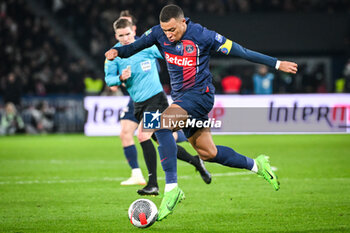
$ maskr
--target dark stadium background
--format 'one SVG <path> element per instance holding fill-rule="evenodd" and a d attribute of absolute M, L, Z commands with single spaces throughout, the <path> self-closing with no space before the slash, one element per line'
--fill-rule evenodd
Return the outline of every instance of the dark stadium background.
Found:
<path fill-rule="evenodd" d="M 273 93 L 317 93 L 350 92 L 350 0 L 235 0 L 179 1 L 113 0 L 79 1 L 51 0 L 46 1 L 32 0 L 7 0 L 0 2 L 0 116 L 4 110 L 5 103 L 10 102 L 15 104 L 26 125 L 36 124 L 33 114 L 43 114 L 54 124 L 45 130 L 36 129 L 24 130 L 31 133 L 54 132 L 83 132 L 85 114 L 83 106 L 83 98 L 87 95 L 115 95 L 104 87 L 94 92 L 87 92 L 85 84 L 88 79 L 103 81 L 104 52 L 115 44 L 114 34 L 112 24 L 122 10 L 129 10 L 137 17 L 138 36 L 152 26 L 158 24 L 158 15 L 162 7 L 169 3 L 175 3 L 183 8 L 186 16 L 210 29 L 214 30 L 248 48 L 297 62 L 299 66 L 298 74 L 291 76 L 272 71 L 275 75 Z M 239 94 L 253 94 L 252 76 L 256 70 L 256 65 L 236 58 L 213 55 L 211 63 L 217 94 L 223 94 L 221 83 L 222 78 L 228 75 L 238 76 L 243 82 Z M 161 80 L 166 91 L 169 92 L 169 81 L 163 61 L 161 65 Z M 124 90 L 117 95 L 126 94 Z"/>
<path fill-rule="evenodd" d="M 114 93 L 104 86 L 104 53 L 116 43 L 112 26 L 122 10 L 128 10 L 137 17 L 137 32 L 139 36 L 158 22 L 158 15 L 164 4 L 173 3 L 180 5 L 191 19 L 251 49 L 298 63 L 298 74 L 292 75 L 269 69 L 274 76 L 272 95 L 255 95 L 253 77 L 259 66 L 244 60 L 213 53 L 210 63 L 217 95 L 215 105 L 209 117 L 223 122 L 223 127 L 212 128 L 215 145 L 225 145 L 244 155 L 254 158 L 262 153 L 268 155 L 281 184 L 281 189 L 276 193 L 268 183 L 251 172 L 206 162 L 205 165 L 212 175 L 211 185 L 205 184 L 193 167 L 182 161 L 177 162 L 179 185 L 187 197 L 165 221 L 158 222 L 142 232 L 164 233 L 341 233 L 350 232 L 350 117 L 350 0 L 172 0 L 0 0 L 0 232 L 98 232 L 138 233 L 142 231 L 130 223 L 127 212 L 131 203 L 140 198 L 136 191 L 142 186 L 123 186 L 119 184 L 130 176 L 130 169 L 125 158 L 120 137 L 116 136 L 120 130 L 119 114 L 129 100 L 124 90 Z M 165 180 L 162 167 L 158 161 L 157 170 L 160 196 L 146 197 L 159 207 L 163 197 Z M 18 116 L 10 128 L 17 131 L 4 131 L 2 126 L 6 124 L 5 107 L 10 110 L 16 108 Z M 242 82 L 241 88 L 228 91 L 222 85 L 231 75 Z M 135 137 L 139 165 L 145 178 L 147 173 L 141 146 Z M 169 93 L 169 80 L 164 63 L 160 60 L 162 85 Z M 192 155 L 198 153 L 186 141 L 181 144 Z"/>

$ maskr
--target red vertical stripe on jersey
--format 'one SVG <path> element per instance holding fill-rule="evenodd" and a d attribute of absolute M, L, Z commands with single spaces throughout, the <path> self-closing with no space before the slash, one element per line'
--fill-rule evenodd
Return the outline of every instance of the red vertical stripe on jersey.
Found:
<path fill-rule="evenodd" d="M 188 57 L 195 62 L 195 66 L 184 66 L 183 69 L 183 88 L 188 89 L 186 88 L 192 87 L 195 83 L 196 74 L 197 64 L 197 58 L 198 60 L 197 53 L 197 49 L 196 45 L 193 41 L 187 40 L 182 40 L 183 46 L 183 57 Z"/>

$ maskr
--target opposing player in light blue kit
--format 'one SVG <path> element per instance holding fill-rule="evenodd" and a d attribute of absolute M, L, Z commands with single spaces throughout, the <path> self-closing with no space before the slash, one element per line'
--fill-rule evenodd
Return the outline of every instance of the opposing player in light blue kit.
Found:
<path fill-rule="evenodd" d="M 131 97 L 134 102 L 134 114 L 138 122 L 142 120 L 144 111 L 153 112 L 158 110 L 163 111 L 169 106 L 161 84 L 159 78 L 158 71 L 156 65 L 156 59 L 159 58 L 163 59 L 156 46 L 144 50 L 127 59 L 118 58 L 113 61 L 105 61 L 105 80 L 108 86 L 119 86 L 124 84 Z M 156 152 L 150 139 L 153 133 L 151 132 L 143 132 L 141 127 L 139 127 L 138 134 L 138 138 L 143 148 L 145 160 L 149 174 L 149 178 L 148 185 L 137 192 L 141 195 L 158 195 L 158 188 L 156 170 Z M 116 39 L 120 42 L 115 46 L 120 46 L 129 44 L 135 42 L 135 34 L 132 29 L 132 25 L 129 20 L 121 18 L 116 21 L 113 26 L 116 33 Z M 185 149 L 178 145 L 177 148 L 177 157 L 182 160 L 191 164 L 196 167 L 206 184 L 211 183 L 211 174 L 205 169 L 203 161 L 197 156 L 192 156 L 187 153 Z M 175 133 L 177 138 L 184 137 L 182 132 Z M 148 149 L 146 153 L 145 148 Z"/>
<path fill-rule="evenodd" d="M 131 175 L 128 179 L 121 182 L 121 185 L 145 185 L 146 183 L 141 170 L 138 163 L 137 149 L 136 148 L 134 138 L 134 134 L 138 127 L 139 121 L 135 118 L 134 113 L 134 104 L 131 98 L 129 96 L 129 101 L 127 105 L 122 110 L 120 114 L 120 122 L 121 128 L 120 137 L 123 148 L 124 154 L 131 169 Z M 125 11 L 121 11 L 119 18 L 127 19 L 132 23 L 133 27 L 133 31 L 136 35 L 136 18 L 132 16 L 128 10 L 123 10 Z M 155 148 L 151 148 L 147 147 L 147 143 L 140 143 L 144 154 L 153 153 L 154 149 Z M 119 86 L 114 86 L 110 88 L 113 90 L 117 90 Z M 151 152 L 148 151 L 153 149 Z"/>
<path fill-rule="evenodd" d="M 161 120 L 175 123 L 189 119 L 200 121 L 206 121 L 213 106 L 215 89 L 212 83 L 212 75 L 209 70 L 210 51 L 215 51 L 227 55 L 236 56 L 257 63 L 263 64 L 281 71 L 295 74 L 297 70 L 297 64 L 289 61 L 280 61 L 276 58 L 247 49 L 214 31 L 208 29 L 199 24 L 193 23 L 189 18 L 185 18 L 182 9 L 175 5 L 166 5 L 159 14 L 160 24 L 153 27 L 149 30 L 138 40 L 132 44 L 120 47 L 115 47 L 105 53 L 107 59 L 112 60 L 117 57 L 126 58 L 146 48 L 156 45 L 166 59 L 172 90 L 171 94 L 174 101 L 162 114 Z M 277 192 L 280 187 L 276 174 L 272 170 L 267 156 L 261 155 L 255 159 L 239 154 L 230 147 L 215 145 L 211 135 L 210 128 L 200 127 L 188 127 L 183 129 L 189 141 L 200 156 L 204 160 L 235 168 L 241 168 L 253 171 L 270 183 Z M 163 126 L 155 132 L 159 143 L 158 148 L 166 178 L 166 191 L 159 209 L 158 222 L 171 214 L 176 206 L 184 198 L 184 192 L 178 187 L 177 177 L 176 145 L 172 135 L 174 125 L 167 128 Z"/>

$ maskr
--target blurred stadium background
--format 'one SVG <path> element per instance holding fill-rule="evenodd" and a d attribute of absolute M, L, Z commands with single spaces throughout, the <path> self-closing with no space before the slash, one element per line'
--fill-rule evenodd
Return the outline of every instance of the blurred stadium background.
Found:
<path fill-rule="evenodd" d="M 248 48 L 281 58 L 289 59 L 298 63 L 299 70 L 297 75 L 288 75 L 270 70 L 274 78 L 270 88 L 272 94 L 317 93 L 350 93 L 350 2 L 346 0 L 256 0 L 176 1 L 116 0 L 80 1 L 50 0 L 46 1 L 30 0 L 7 0 L 0 3 L 0 54 L 1 58 L 0 73 L 0 114 L 4 115 L 6 102 L 12 102 L 23 120 L 19 132 L 34 133 L 60 133 L 83 132 L 85 117 L 83 98 L 88 95 L 126 95 L 125 89 L 114 93 L 105 87 L 103 70 L 104 52 L 115 44 L 114 34 L 112 24 L 122 10 L 129 9 L 137 18 L 137 31 L 139 35 L 158 22 L 158 13 L 162 7 L 168 3 L 176 3 L 184 9 L 186 15 L 195 21 L 230 38 Z M 236 58 L 213 55 L 211 66 L 217 94 L 234 94 L 249 95 L 261 94 L 254 86 L 254 76 L 257 72 L 258 66 Z M 163 62 L 161 62 L 161 81 L 166 92 L 169 93 L 169 79 Z"/>

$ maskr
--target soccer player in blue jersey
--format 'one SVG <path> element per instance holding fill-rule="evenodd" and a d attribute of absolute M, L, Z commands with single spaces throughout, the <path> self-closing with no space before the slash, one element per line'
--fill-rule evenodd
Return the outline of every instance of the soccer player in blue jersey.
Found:
<path fill-rule="evenodd" d="M 126 59 L 122 59 L 118 58 L 113 61 L 106 60 L 105 65 L 105 80 L 108 86 L 118 86 L 124 84 L 134 102 L 134 115 L 139 122 L 143 117 L 143 112 L 148 111 L 155 111 L 158 109 L 165 110 L 168 106 L 168 102 L 159 79 L 158 71 L 156 67 L 156 58 L 163 58 L 155 45 L 153 47 L 146 49 L 131 57 Z M 156 170 L 156 151 L 150 139 L 154 132 L 143 132 L 140 127 L 138 133 L 138 138 L 142 147 L 146 163 L 149 173 L 149 181 L 146 187 L 137 191 L 141 195 L 158 195 L 158 188 Z M 116 33 L 116 38 L 119 42 L 116 46 L 120 46 L 129 44 L 135 41 L 135 35 L 133 31 L 131 22 L 127 19 L 121 18 L 114 23 L 114 29 Z M 211 182 L 211 175 L 205 168 L 203 161 L 197 156 L 192 156 L 186 152 L 186 150 L 180 146 L 177 146 L 177 157 L 182 160 L 191 164 L 199 171 L 204 181 L 208 184 Z M 178 132 L 173 136 L 180 140 L 182 132 Z"/>
<path fill-rule="evenodd" d="M 160 24 L 151 28 L 140 39 L 129 45 L 110 49 L 105 55 L 108 60 L 113 60 L 118 56 L 122 58 L 128 57 L 155 44 L 166 59 L 171 82 L 173 103 L 163 112 L 161 118 L 162 122 L 174 122 L 185 121 L 189 118 L 197 120 L 207 120 L 214 103 L 214 87 L 212 83 L 212 75 L 209 70 L 210 51 L 214 50 L 222 54 L 236 56 L 257 63 L 263 64 L 281 71 L 295 74 L 297 70 L 297 64 L 292 62 L 280 61 L 275 58 L 247 49 L 223 36 L 198 24 L 192 22 L 189 18 L 185 18 L 182 9 L 175 5 L 166 5 L 160 13 Z M 187 128 L 183 129 L 189 141 L 200 156 L 204 160 L 221 164 L 225 166 L 250 170 L 256 173 L 270 183 L 276 191 L 280 188 L 276 175 L 272 170 L 266 155 L 260 155 L 255 159 L 239 154 L 230 147 L 215 145 L 211 135 L 210 128 Z M 177 182 L 176 145 L 172 135 L 173 126 L 167 127 L 163 127 L 155 132 L 159 143 L 158 148 L 166 178 L 165 192 L 158 214 L 158 222 L 172 213 L 177 204 L 184 198 L 184 192 L 178 187 Z"/>
<path fill-rule="evenodd" d="M 146 183 L 138 164 L 137 153 L 133 137 L 135 132 L 138 127 L 139 122 L 134 115 L 134 101 L 130 98 L 127 106 L 122 111 L 120 114 L 121 131 L 120 136 L 122 143 L 124 154 L 132 170 L 131 177 L 126 180 L 121 182 L 121 185 L 145 185 Z M 149 181 L 146 186 L 137 192 L 141 195 L 158 195 L 158 189 L 156 167 L 156 152 L 154 146 L 147 137 L 142 137 L 142 134 L 139 134 L 139 139 L 147 166 L 149 173 Z M 132 24 L 132 30 L 135 36 L 136 34 L 136 18 L 127 10 L 125 10 L 120 13 L 119 19 L 128 19 Z M 210 184 L 210 173 L 207 173 L 203 163 L 202 168 L 198 168 L 205 182 Z M 193 158 L 181 147 L 181 153 L 179 153 L 179 159 L 191 162 Z M 179 134 L 173 134 L 177 142 L 181 142 L 187 140 L 181 131 Z M 124 37 L 124 42 L 128 42 L 130 38 Z M 110 89 L 117 89 L 119 86 L 111 86 Z M 193 159 L 203 162 L 197 158 Z"/>

